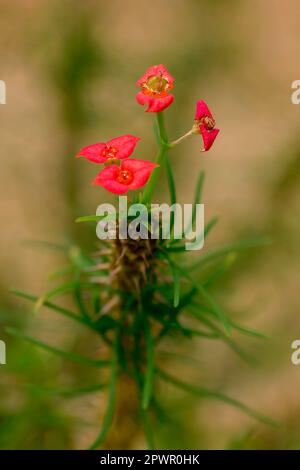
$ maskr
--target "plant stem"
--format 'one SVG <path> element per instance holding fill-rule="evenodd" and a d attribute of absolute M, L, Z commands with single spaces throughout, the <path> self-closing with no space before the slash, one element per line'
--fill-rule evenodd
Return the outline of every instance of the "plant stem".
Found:
<path fill-rule="evenodd" d="M 157 122 L 158 126 L 160 139 L 161 143 L 168 144 L 168 138 L 165 127 L 164 117 L 163 112 L 158 112 L 160 113 L 156 113 Z"/>
<path fill-rule="evenodd" d="M 166 132 L 164 120 L 163 112 L 158 112 L 160 113 L 156 113 L 157 122 L 159 133 L 159 149 L 156 158 L 155 162 L 159 165 L 163 163 L 165 155 L 169 147 L 167 134 Z M 150 202 L 160 170 L 160 167 L 156 167 L 153 171 L 150 177 L 143 194 L 142 201 L 141 201 L 144 205 Z"/>
<path fill-rule="evenodd" d="M 187 138 L 194 134 L 194 132 L 192 128 L 190 131 L 189 131 L 185 134 L 172 142 L 170 142 L 169 147 L 172 148 L 180 143 Z"/>

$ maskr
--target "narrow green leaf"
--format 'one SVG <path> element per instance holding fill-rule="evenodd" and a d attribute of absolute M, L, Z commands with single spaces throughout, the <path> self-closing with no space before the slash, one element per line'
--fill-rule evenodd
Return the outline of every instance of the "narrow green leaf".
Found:
<path fill-rule="evenodd" d="M 124 323 L 124 319 L 125 315 L 123 310 L 122 318 L 115 335 L 113 347 L 113 355 L 111 363 L 111 371 L 110 375 L 108 397 L 107 406 L 103 421 L 101 430 L 99 434 L 96 438 L 92 445 L 90 446 L 89 450 L 95 450 L 102 444 L 111 425 L 113 420 L 114 413 L 116 401 L 116 391 L 117 383 L 119 372 L 119 352 L 121 345 L 121 341 L 120 337 L 122 328 Z"/>
<path fill-rule="evenodd" d="M 139 314 L 135 316 L 133 323 L 134 347 L 132 350 L 133 375 L 136 383 L 139 400 L 139 410 L 144 430 L 145 438 L 149 449 L 151 450 L 155 448 L 154 441 L 154 436 L 149 409 L 143 409 L 150 404 L 150 397 L 152 406 L 154 398 L 152 391 L 153 375 L 152 369 L 154 369 L 154 351 L 151 331 L 148 319 L 140 310 Z M 141 360 L 142 351 L 141 348 L 141 343 L 143 340 L 140 336 L 140 331 L 144 328 L 144 332 L 146 347 L 146 365 L 147 369 L 145 375 L 141 370 L 142 365 Z"/>
<path fill-rule="evenodd" d="M 48 277 L 51 280 L 61 277 L 74 272 L 75 270 L 74 266 L 69 265 L 64 267 L 63 267 L 52 272 Z"/>
<path fill-rule="evenodd" d="M 82 297 L 82 292 L 80 278 L 80 271 L 77 271 L 74 292 L 74 299 L 79 311 L 84 318 L 88 319 L 90 318 Z"/>
<path fill-rule="evenodd" d="M 158 355 L 161 356 L 165 356 L 170 358 L 174 360 L 182 361 L 183 362 L 194 366 L 203 368 L 204 366 L 204 362 L 200 362 L 199 359 L 194 357 L 190 356 L 183 355 L 176 352 L 163 350 L 158 350 Z"/>
<path fill-rule="evenodd" d="M 193 277 L 183 268 L 177 263 L 172 260 L 169 255 L 165 253 L 166 258 L 176 267 L 178 271 L 182 273 L 192 284 L 208 304 L 211 308 L 214 313 L 219 319 L 223 325 L 227 335 L 230 336 L 231 332 L 230 325 L 228 320 L 225 314 L 221 308 L 218 304 L 214 299 L 202 285 L 194 281 Z"/>
<path fill-rule="evenodd" d="M 154 347 L 151 329 L 146 317 L 144 320 L 144 328 L 146 347 L 146 369 L 143 389 L 142 396 L 142 409 L 145 410 L 149 407 L 149 405 L 152 395 L 155 364 Z"/>
<path fill-rule="evenodd" d="M 98 367 L 109 365 L 110 363 L 109 361 L 99 360 L 94 360 L 77 354 L 64 351 L 51 346 L 23 333 L 17 329 L 10 327 L 4 328 L 7 333 L 15 337 L 22 339 L 35 345 L 36 346 L 41 348 L 47 351 L 57 355 L 65 359 L 80 363 L 87 365 Z"/>
<path fill-rule="evenodd" d="M 104 219 L 107 221 L 114 221 L 119 218 L 121 218 L 127 216 L 127 212 L 121 212 L 117 213 L 118 212 L 114 213 L 101 215 L 91 215 L 78 217 L 75 221 L 76 223 L 87 222 L 98 222 Z"/>
<path fill-rule="evenodd" d="M 67 251 L 69 248 L 69 244 L 66 244 L 51 242 L 43 240 L 26 240 L 22 243 L 27 246 L 35 248 L 44 249 L 48 249 L 56 251 Z"/>
<path fill-rule="evenodd" d="M 198 178 L 195 191 L 194 202 L 191 217 L 185 230 L 185 233 L 189 233 L 191 230 L 193 226 L 196 214 L 197 206 L 200 202 L 204 183 L 205 178 L 205 174 L 204 171 L 201 171 Z M 180 241 L 180 240 L 175 239 L 170 242 L 170 246 L 174 245 Z M 184 244 L 183 247 L 178 247 L 179 249 L 174 248 L 172 251 L 183 251 L 185 248 Z"/>
<path fill-rule="evenodd" d="M 180 300 L 180 279 L 178 271 L 173 266 L 172 270 L 174 286 L 174 295 L 173 304 L 175 308 L 177 308 L 179 304 Z"/>
<path fill-rule="evenodd" d="M 242 325 L 239 324 L 235 322 L 231 321 L 231 326 L 240 332 L 249 336 L 255 337 L 261 339 L 269 339 L 270 337 L 264 333 L 252 328 Z"/>
<path fill-rule="evenodd" d="M 77 285 L 77 283 L 73 281 L 72 281 L 65 283 L 58 286 L 41 295 L 37 300 L 34 306 L 34 313 L 37 313 L 44 303 L 52 298 L 74 291 Z"/>
<path fill-rule="evenodd" d="M 181 252 L 186 251 L 186 247 L 184 242 L 184 244 L 175 246 L 175 240 L 172 240 L 166 247 L 167 251 L 170 252 Z M 218 222 L 218 218 L 214 217 L 208 222 L 204 229 L 204 239 L 212 229 L 217 223 Z M 202 242 L 202 237 L 200 240 L 199 238 L 199 243 Z M 177 242 L 180 240 L 176 240 Z"/>
<path fill-rule="evenodd" d="M 204 282 L 204 287 L 208 288 L 216 283 L 232 266 L 236 260 L 237 256 L 237 254 L 235 253 L 231 253 L 226 256 L 224 261 L 223 261 L 219 264 L 217 266 Z"/>
<path fill-rule="evenodd" d="M 101 315 L 97 321 L 95 322 L 95 326 L 97 329 L 99 331 L 103 333 L 104 333 L 115 328 L 116 328 L 117 322 L 110 316 L 106 314 L 105 315 Z"/>
<path fill-rule="evenodd" d="M 76 219 L 75 220 L 76 223 L 87 222 L 96 222 L 100 221 L 106 217 L 105 215 L 91 215 L 89 216 L 83 216 L 79 217 Z"/>
<path fill-rule="evenodd" d="M 177 310 L 179 311 L 186 307 L 187 306 L 189 306 L 197 292 L 197 290 L 193 285 L 192 288 L 181 296 L 179 304 Z"/>
<path fill-rule="evenodd" d="M 195 329 L 183 327 L 183 329 L 188 335 L 193 336 L 197 336 L 209 339 L 217 339 L 221 337 L 221 335 L 217 333 L 212 333 Z"/>
<path fill-rule="evenodd" d="M 39 384 L 27 384 L 28 388 L 38 392 L 38 393 L 42 393 L 52 395 L 57 395 L 65 397 L 75 397 L 96 392 L 103 390 L 106 386 L 106 384 L 100 383 L 84 387 L 67 389 L 58 389 L 45 387 Z"/>
<path fill-rule="evenodd" d="M 217 217 L 213 217 L 207 224 L 205 227 L 204 232 L 204 237 L 206 237 L 210 232 L 214 226 L 218 223 L 218 219 Z"/>
<path fill-rule="evenodd" d="M 74 267 L 80 270 L 88 267 L 95 264 L 95 260 L 87 256 L 78 245 L 72 245 L 69 250 L 68 255 L 71 262 Z"/>
<path fill-rule="evenodd" d="M 229 321 L 226 316 L 222 309 L 219 305 L 203 286 L 201 284 L 197 284 L 196 286 L 199 292 L 206 301 L 220 321 L 223 325 L 225 329 L 227 336 L 230 336 L 231 332 L 231 329 Z"/>
<path fill-rule="evenodd" d="M 257 360 L 252 355 L 245 351 L 230 338 L 223 333 L 213 322 L 204 315 L 204 310 L 201 314 L 197 309 L 192 308 L 188 311 L 201 322 L 217 334 L 219 334 L 220 338 L 242 359 L 252 366 L 257 365 Z M 229 324 L 233 327 L 232 323 Z"/>
<path fill-rule="evenodd" d="M 259 238 L 251 239 L 231 244 L 225 246 L 212 251 L 206 253 L 202 255 L 200 259 L 191 265 L 189 266 L 189 270 L 194 270 L 198 269 L 208 263 L 216 260 L 230 253 L 234 253 L 246 250 L 250 248 L 257 247 L 265 246 L 270 244 L 270 239 L 266 237 L 261 237 Z"/>
<path fill-rule="evenodd" d="M 167 176 L 168 184 L 170 197 L 170 201 L 171 205 L 176 204 L 177 199 L 176 196 L 176 187 L 173 173 L 171 164 L 167 155 L 166 154 L 164 160 Z M 175 216 L 174 211 L 171 211 L 171 215 L 170 226 L 171 230 L 173 229 Z"/>
<path fill-rule="evenodd" d="M 236 322 L 229 319 L 228 320 L 229 322 L 231 327 L 239 332 L 249 336 L 254 337 L 261 339 L 269 339 L 269 336 L 264 333 L 252 328 L 242 325 L 241 325 Z M 213 311 L 207 307 L 205 307 L 201 305 L 196 302 L 193 302 L 190 306 L 197 315 L 198 317 L 202 322 L 203 318 L 203 315 L 199 314 L 199 308 L 204 314 L 207 313 L 213 314 Z"/>
<path fill-rule="evenodd" d="M 215 399 L 223 402 L 233 406 L 239 409 L 251 417 L 264 423 L 273 426 L 278 426 L 281 424 L 276 420 L 270 418 L 240 402 L 220 392 L 208 389 L 185 383 L 180 380 L 161 370 L 157 370 L 158 375 L 165 381 L 183 390 L 198 396 L 209 399 Z"/>
<path fill-rule="evenodd" d="M 179 272 L 176 265 L 170 257 L 165 251 L 162 252 L 168 263 L 170 267 L 173 279 L 174 292 L 173 303 L 174 307 L 177 308 L 180 302 L 180 279 Z"/>
<path fill-rule="evenodd" d="M 88 327 L 94 330 L 97 330 L 96 326 L 97 325 L 92 322 L 88 320 L 83 318 L 76 314 L 68 310 L 53 303 L 47 301 L 42 305 L 44 306 L 75 321 Z M 15 295 L 30 301 L 35 302 L 39 299 L 37 298 L 39 297 L 31 295 L 19 290 L 12 289 L 11 292 Z"/>
<path fill-rule="evenodd" d="M 143 424 L 145 437 L 148 445 L 148 449 L 152 451 L 155 447 L 154 442 L 154 435 L 152 427 L 151 418 L 149 414 L 149 410 L 144 410 L 142 405 L 143 399 L 142 395 L 143 393 L 143 388 L 144 378 L 139 368 L 139 363 L 138 359 L 140 346 L 136 336 L 135 341 L 135 348 L 133 354 L 133 360 L 134 368 L 133 366 L 134 377 L 136 384 L 139 397 L 139 408 L 141 419 Z"/>
<path fill-rule="evenodd" d="M 99 293 L 99 290 L 97 286 L 96 285 L 94 290 L 93 288 L 92 295 L 92 300 L 93 310 L 94 314 L 98 315 L 101 310 L 101 301 Z"/>
<path fill-rule="evenodd" d="M 132 299 L 128 299 L 126 303 L 121 315 L 121 319 L 118 324 L 113 344 L 113 356 L 112 356 L 108 395 L 107 406 L 103 421 L 101 430 L 99 434 L 89 449 L 94 450 L 101 445 L 104 440 L 107 433 L 111 425 L 113 420 L 116 403 L 117 384 L 119 373 L 119 368 L 124 358 L 121 339 L 121 334 L 123 330 L 127 312 L 131 305 Z"/>
<path fill-rule="evenodd" d="M 51 393 L 53 394 L 62 396 L 67 397 L 75 397 L 92 393 L 101 391 L 107 387 L 107 385 L 102 383 L 97 383 L 99 384 L 94 384 L 89 386 L 77 388 L 69 389 L 64 389 L 52 390 Z"/>
<path fill-rule="evenodd" d="M 150 416 L 148 411 L 146 410 L 141 409 L 141 416 L 143 424 L 146 441 L 148 445 L 148 449 L 150 450 L 154 450 L 155 449 L 154 440 L 154 435 L 151 423 L 151 416 Z"/>
<path fill-rule="evenodd" d="M 167 320 L 162 317 L 158 315 L 157 316 L 153 316 L 153 318 L 164 326 L 162 330 L 158 334 L 155 339 L 155 343 L 156 343 L 169 332 L 178 332 L 187 337 L 197 336 L 209 339 L 215 339 L 222 336 L 220 334 L 207 332 L 193 329 L 182 326 L 178 321 L 173 321 Z"/>
<path fill-rule="evenodd" d="M 195 191 L 194 204 L 194 211 L 193 216 L 195 216 L 196 211 L 195 206 L 200 203 L 203 189 L 205 178 L 205 172 L 202 170 L 199 175 L 197 182 Z"/>
<path fill-rule="evenodd" d="M 191 219 L 189 222 L 186 233 L 189 233 L 193 226 L 195 219 L 197 207 L 197 204 L 200 204 L 203 189 L 205 178 L 205 172 L 202 170 L 199 175 L 196 186 L 195 191 L 194 201 L 192 214 Z"/>

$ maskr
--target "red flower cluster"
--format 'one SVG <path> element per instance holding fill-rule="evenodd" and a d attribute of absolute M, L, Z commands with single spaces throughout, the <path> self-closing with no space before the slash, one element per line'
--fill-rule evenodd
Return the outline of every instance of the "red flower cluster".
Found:
<path fill-rule="evenodd" d="M 78 153 L 77 157 L 83 157 L 94 163 L 107 165 L 96 177 L 93 183 L 99 185 L 116 194 L 123 194 L 130 190 L 138 189 L 144 186 L 147 182 L 153 170 L 157 165 L 146 160 L 129 159 L 134 150 L 137 143 L 140 138 L 128 134 L 111 139 L 107 142 L 101 142 L 85 147 Z M 146 112 L 161 112 L 173 102 L 174 96 L 169 93 L 173 87 L 174 79 L 163 65 L 157 65 L 149 68 L 146 72 L 136 83 L 142 89 L 136 96 L 137 102 L 142 105 L 148 105 Z M 203 141 L 204 147 L 203 151 L 208 151 L 211 147 L 215 139 L 219 132 L 215 127 L 215 121 L 208 107 L 204 101 L 200 99 L 197 103 L 194 128 L 187 135 L 197 133 L 201 133 Z M 177 142 L 186 137 L 183 135 Z M 121 161 L 120 167 L 118 164 Z"/>
<path fill-rule="evenodd" d="M 133 189 L 138 189 L 144 186 L 148 180 L 152 171 L 157 165 L 148 161 L 133 159 L 129 159 L 135 148 L 137 142 L 140 138 L 129 135 L 125 135 L 113 139 L 107 142 L 101 142 L 82 148 L 77 156 L 85 158 L 92 162 L 100 164 L 104 163 L 107 165 L 96 177 L 92 184 L 102 186 L 111 192 L 117 194 L 123 194 Z M 120 166 L 117 165 L 118 160 L 123 160 Z"/>

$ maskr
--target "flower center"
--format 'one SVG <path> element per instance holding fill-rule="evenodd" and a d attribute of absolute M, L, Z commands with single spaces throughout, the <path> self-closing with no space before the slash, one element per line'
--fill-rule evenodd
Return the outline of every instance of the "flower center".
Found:
<path fill-rule="evenodd" d="M 212 130 L 215 126 L 215 121 L 212 117 L 206 116 L 205 116 L 200 120 L 200 124 L 201 122 L 207 130 Z"/>
<path fill-rule="evenodd" d="M 119 183 L 129 185 L 133 180 L 133 174 L 131 171 L 127 170 L 119 170 L 117 177 L 118 178 L 116 178 Z"/>
<path fill-rule="evenodd" d="M 172 87 L 167 78 L 166 78 L 161 74 L 159 75 L 150 76 L 147 80 L 147 81 L 142 84 L 142 88 L 144 93 L 155 97 L 161 97 L 166 96 L 168 92 Z"/>
<path fill-rule="evenodd" d="M 114 159 L 118 158 L 116 156 L 118 152 L 118 149 L 114 148 L 116 147 L 107 146 L 101 153 L 102 156 L 108 159 Z"/>

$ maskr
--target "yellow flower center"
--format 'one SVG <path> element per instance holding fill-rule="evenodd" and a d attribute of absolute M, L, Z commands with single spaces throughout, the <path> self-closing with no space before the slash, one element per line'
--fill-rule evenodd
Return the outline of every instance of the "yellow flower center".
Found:
<path fill-rule="evenodd" d="M 169 90 L 173 87 L 169 82 L 167 78 L 160 74 L 161 75 L 150 76 L 147 80 L 147 81 L 142 84 L 142 89 L 144 93 L 144 94 L 152 96 L 157 98 L 162 97 L 167 95 Z"/>

